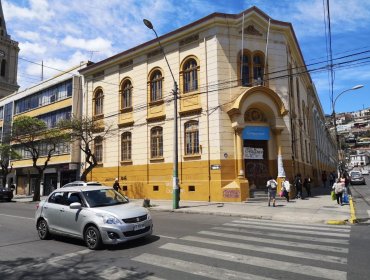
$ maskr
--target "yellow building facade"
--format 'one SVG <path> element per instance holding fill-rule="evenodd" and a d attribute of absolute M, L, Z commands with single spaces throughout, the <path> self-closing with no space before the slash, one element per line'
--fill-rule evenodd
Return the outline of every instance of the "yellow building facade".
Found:
<path fill-rule="evenodd" d="M 251 188 L 264 188 L 269 175 L 276 178 L 288 177 L 291 181 L 294 175 L 311 176 L 318 184 L 322 171 L 335 171 L 336 159 L 335 143 L 325 128 L 324 114 L 313 83 L 308 72 L 291 24 L 271 19 L 255 6 L 239 14 L 213 14 L 159 37 L 175 79 L 178 84 L 178 115 L 174 117 L 174 82 L 156 38 L 150 41 L 82 69 L 80 73 L 83 77 L 83 114 L 103 122 L 112 132 L 108 138 L 96 138 L 94 147 L 99 163 L 89 175 L 89 180 L 98 181 L 111 186 L 117 177 L 126 194 L 133 198 L 172 199 L 172 180 L 174 145 L 173 134 L 175 122 L 178 126 L 178 160 L 180 195 L 181 200 L 217 201 L 243 201 L 249 198 Z"/>

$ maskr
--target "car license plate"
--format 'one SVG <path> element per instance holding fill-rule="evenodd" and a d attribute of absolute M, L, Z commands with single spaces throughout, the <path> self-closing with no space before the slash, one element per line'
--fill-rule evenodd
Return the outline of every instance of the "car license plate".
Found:
<path fill-rule="evenodd" d="M 143 224 L 136 224 L 134 227 L 134 231 L 144 229 L 145 227 L 145 225 Z"/>

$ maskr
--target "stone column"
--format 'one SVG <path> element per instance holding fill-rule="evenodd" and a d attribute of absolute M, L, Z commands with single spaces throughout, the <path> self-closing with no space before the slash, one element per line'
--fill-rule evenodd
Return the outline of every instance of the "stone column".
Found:
<path fill-rule="evenodd" d="M 273 134 L 274 132 L 276 142 L 277 152 L 277 156 L 278 174 L 277 174 L 278 190 L 276 191 L 280 192 L 281 187 L 282 179 L 286 177 L 284 168 L 283 163 L 282 154 L 281 135 L 283 128 L 277 127 L 273 128 L 272 129 Z"/>
<path fill-rule="evenodd" d="M 245 178 L 244 160 L 243 149 L 243 145 L 242 130 L 241 128 L 237 128 L 235 129 L 236 143 L 236 149 L 237 167 L 237 177 L 242 179 Z"/>

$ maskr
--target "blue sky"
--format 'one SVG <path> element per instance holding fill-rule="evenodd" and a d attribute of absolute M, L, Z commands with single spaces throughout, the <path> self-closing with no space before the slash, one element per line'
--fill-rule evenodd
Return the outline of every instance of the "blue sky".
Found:
<path fill-rule="evenodd" d="M 214 12 L 231 13 L 239 13 L 254 5 L 274 19 L 292 23 L 307 65 L 321 62 L 308 68 L 324 67 L 327 58 L 324 15 L 324 0 L 215 0 L 92 0 L 86 1 L 64 0 L 2 0 L 3 9 L 8 32 L 19 44 L 21 50 L 19 56 L 18 82 L 23 89 L 39 82 L 41 74 L 41 60 L 45 66 L 62 70 L 78 64 L 82 61 L 91 60 L 96 62 L 152 39 L 154 34 L 143 25 L 142 19 L 146 18 L 152 21 L 158 34 L 162 35 Z M 336 101 L 335 112 L 348 112 L 370 107 L 370 0 L 330 0 L 333 58 L 346 57 L 339 60 L 334 60 L 335 65 L 334 98 L 343 91 L 359 84 L 365 85 L 362 89 L 345 93 Z M 328 71 L 323 70 L 311 74 L 325 113 L 331 113 L 330 89 Z M 44 76 L 49 77 L 58 73 L 57 71 L 44 67 Z"/>

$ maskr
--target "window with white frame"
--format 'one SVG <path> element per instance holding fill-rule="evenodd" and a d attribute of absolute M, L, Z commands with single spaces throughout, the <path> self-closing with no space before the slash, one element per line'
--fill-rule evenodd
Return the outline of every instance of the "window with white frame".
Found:
<path fill-rule="evenodd" d="M 190 121 L 185 123 L 185 154 L 188 155 L 194 155 L 199 154 L 199 126 L 198 121 Z"/>
<path fill-rule="evenodd" d="M 159 158 L 163 157 L 163 131 L 162 127 L 155 127 L 151 129 L 151 158 Z"/>
<path fill-rule="evenodd" d="M 131 160 L 131 149 L 132 145 L 131 138 L 131 132 L 124 132 L 121 136 L 121 160 L 124 161 Z"/>
<path fill-rule="evenodd" d="M 152 102 L 161 100 L 163 98 L 162 91 L 163 79 L 161 71 L 157 70 L 153 72 L 150 79 L 150 101 Z"/>

